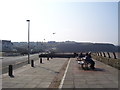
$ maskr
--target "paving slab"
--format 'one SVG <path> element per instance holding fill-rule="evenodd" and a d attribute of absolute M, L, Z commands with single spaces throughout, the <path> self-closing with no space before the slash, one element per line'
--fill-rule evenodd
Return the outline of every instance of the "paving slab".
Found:
<path fill-rule="evenodd" d="M 80 65 L 80 64 L 77 63 L 76 58 L 71 58 L 70 61 L 70 63 L 65 77 L 64 82 L 62 85 L 62 88 L 67 88 L 71 87 L 76 88 L 118 88 L 118 70 L 112 67 L 98 61 L 94 60 L 96 64 L 95 65 L 96 69 L 94 70 L 83 70 Z"/>
<path fill-rule="evenodd" d="M 48 88 L 51 83 L 56 75 L 59 74 L 60 69 L 61 69 L 64 64 L 68 59 L 66 58 L 54 58 L 49 60 L 49 61 L 45 58 L 44 57 L 42 65 L 41 63 L 40 65 L 39 60 L 35 61 L 35 67 L 31 67 L 31 65 L 29 64 L 19 68 L 15 70 L 14 71 L 14 76 L 13 78 L 9 77 L 7 73 L 2 75 L 2 88 Z"/>
<path fill-rule="evenodd" d="M 31 67 L 31 65 L 26 65 L 15 70 L 14 71 L 14 78 L 9 77 L 8 74 L 3 74 L 2 77 L 2 88 L 49 88 L 49 87 L 51 83 L 57 74 L 58 75 L 60 72 L 60 70 L 64 64 L 68 59 L 66 58 L 52 58 L 54 59 L 50 59 L 50 61 L 43 59 L 43 63 L 41 65 L 38 60 L 35 63 L 35 67 Z M 96 64 L 95 67 L 97 68 L 94 70 L 82 70 L 79 64 L 77 63 L 76 58 L 71 58 L 70 61 L 69 66 L 67 70 L 67 72 L 65 76 L 64 81 L 61 86 L 63 87 L 61 88 L 118 88 L 118 70 L 110 66 L 104 64 L 98 61 L 94 60 Z"/>

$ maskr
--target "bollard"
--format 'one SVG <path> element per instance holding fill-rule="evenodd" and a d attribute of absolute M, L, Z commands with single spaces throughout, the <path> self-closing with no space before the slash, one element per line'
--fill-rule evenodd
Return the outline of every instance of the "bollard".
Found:
<path fill-rule="evenodd" d="M 31 60 L 31 67 L 34 67 L 34 60 Z"/>
<path fill-rule="evenodd" d="M 8 73 L 10 77 L 13 77 L 13 65 L 9 65 L 9 73 Z"/>
<path fill-rule="evenodd" d="M 109 58 L 111 58 L 109 52 L 107 52 Z"/>
<path fill-rule="evenodd" d="M 42 58 L 40 58 L 40 63 L 42 63 Z"/>
<path fill-rule="evenodd" d="M 117 59 L 116 56 L 115 52 L 113 52 L 114 58 L 115 59 Z"/>
<path fill-rule="evenodd" d="M 49 57 L 47 57 L 47 60 L 49 60 Z"/>
<path fill-rule="evenodd" d="M 106 57 L 105 52 L 103 52 L 104 57 Z"/>

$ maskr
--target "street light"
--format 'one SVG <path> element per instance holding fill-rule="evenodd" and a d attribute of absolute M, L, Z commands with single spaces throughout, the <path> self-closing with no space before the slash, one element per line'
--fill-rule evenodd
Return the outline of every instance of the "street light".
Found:
<path fill-rule="evenodd" d="M 30 49 L 29 42 L 30 38 L 29 40 L 30 34 L 29 36 L 30 32 L 30 20 L 26 20 L 28 23 L 28 64 L 30 64 Z"/>

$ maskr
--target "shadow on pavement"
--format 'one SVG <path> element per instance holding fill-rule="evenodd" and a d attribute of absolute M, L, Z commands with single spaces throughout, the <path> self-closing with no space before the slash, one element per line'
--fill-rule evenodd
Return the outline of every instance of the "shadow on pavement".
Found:
<path fill-rule="evenodd" d="M 94 71 L 100 71 L 105 72 L 105 69 L 99 68 L 95 68 Z"/>
<path fill-rule="evenodd" d="M 94 70 L 89 68 L 85 68 L 82 70 L 89 71 L 96 71 L 105 72 L 107 70 L 100 68 L 95 68 Z"/>

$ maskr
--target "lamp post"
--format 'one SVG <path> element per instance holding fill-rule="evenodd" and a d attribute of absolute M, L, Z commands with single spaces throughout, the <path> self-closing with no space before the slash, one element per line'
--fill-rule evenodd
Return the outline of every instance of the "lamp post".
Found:
<path fill-rule="evenodd" d="M 30 48 L 29 43 L 30 37 L 29 33 L 30 35 L 30 20 L 26 20 L 28 23 L 28 64 L 30 64 Z"/>

